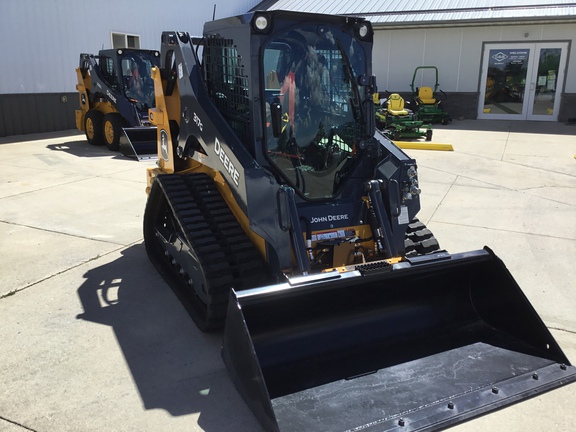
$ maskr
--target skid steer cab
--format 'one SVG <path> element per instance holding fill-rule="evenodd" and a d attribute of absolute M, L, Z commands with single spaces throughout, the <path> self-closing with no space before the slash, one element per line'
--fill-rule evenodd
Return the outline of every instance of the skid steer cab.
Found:
<path fill-rule="evenodd" d="M 149 258 L 174 291 L 202 331 L 224 328 L 223 358 L 235 385 L 266 430 L 298 431 L 327 430 L 436 430 L 576 380 L 576 372 L 502 263 L 490 249 L 451 254 L 441 249 L 434 235 L 417 219 L 420 203 L 417 163 L 376 129 L 373 95 L 377 90 L 372 70 L 373 31 L 369 20 L 273 10 L 206 22 L 202 37 L 194 38 L 184 32 L 163 32 L 160 68 L 152 68 L 156 106 L 149 110 L 149 120 L 157 129 L 158 166 L 147 169 L 148 198 L 144 215 L 144 240 Z"/>
<path fill-rule="evenodd" d="M 150 124 L 147 111 L 155 106 L 154 85 L 151 76 L 151 69 L 160 65 L 159 51 L 128 49 L 101 50 L 98 55 L 80 53 L 79 66 L 76 70 L 78 82 L 77 86 L 80 108 L 75 112 L 77 129 L 85 132 L 88 143 L 94 145 L 104 145 L 111 151 L 121 151 L 124 155 L 140 159 L 156 157 L 156 129 Z"/>

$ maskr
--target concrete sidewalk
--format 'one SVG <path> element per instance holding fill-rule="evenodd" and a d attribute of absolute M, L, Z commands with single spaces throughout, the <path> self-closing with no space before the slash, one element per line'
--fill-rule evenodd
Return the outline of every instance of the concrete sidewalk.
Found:
<path fill-rule="evenodd" d="M 145 168 L 155 162 L 137 162 L 86 143 L 83 135 L 72 132 L 34 136 L 0 138 L 0 394 L 0 431 L 18 432 L 87 431 L 196 431 L 225 432 L 260 431 L 260 427 L 232 385 L 220 357 L 221 334 L 205 334 L 198 331 L 174 295 L 148 261 L 142 241 L 142 220 L 145 202 Z M 456 121 L 434 129 L 433 142 L 454 144 L 455 152 L 406 151 L 418 161 L 423 208 L 419 218 L 429 226 L 446 250 L 458 252 L 490 246 L 505 263 L 570 360 L 576 363 L 576 291 L 574 282 L 576 250 L 576 127 L 557 123 L 474 121 Z M 572 431 L 576 422 L 576 385 L 570 385 L 450 429 L 456 431 Z"/>

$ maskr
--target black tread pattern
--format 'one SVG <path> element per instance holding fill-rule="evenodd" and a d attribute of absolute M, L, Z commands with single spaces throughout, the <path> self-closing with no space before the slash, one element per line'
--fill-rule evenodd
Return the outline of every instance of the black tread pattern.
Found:
<path fill-rule="evenodd" d="M 439 243 L 431 231 L 421 222 L 416 218 L 408 225 L 405 237 L 405 256 L 410 257 L 429 254 L 440 250 Z"/>
<path fill-rule="evenodd" d="M 161 193 L 152 189 L 149 199 L 157 202 L 148 202 L 145 217 L 145 241 L 149 256 L 184 304 L 200 330 L 207 331 L 220 328 L 224 325 L 230 288 L 241 290 L 266 285 L 269 281 L 267 270 L 260 255 L 232 213 L 210 177 L 202 172 L 201 173 L 158 175 L 152 188 L 161 189 Z M 156 231 L 155 225 L 162 222 L 165 211 L 171 212 L 176 228 L 199 260 L 205 283 L 203 287 L 191 287 L 188 283 L 188 275 L 180 275 L 172 263 L 170 257 L 166 257 L 160 243 L 151 237 Z M 207 302 L 203 301 L 194 293 L 194 289 L 203 289 Z M 147 218 L 146 213 L 155 213 L 158 217 Z"/>

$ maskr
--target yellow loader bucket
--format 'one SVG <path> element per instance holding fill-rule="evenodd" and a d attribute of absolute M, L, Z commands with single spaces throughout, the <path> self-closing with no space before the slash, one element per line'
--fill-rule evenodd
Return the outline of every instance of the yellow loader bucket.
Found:
<path fill-rule="evenodd" d="M 441 429 L 574 381 L 576 372 L 501 260 L 490 249 L 486 249 L 459 254 L 441 253 L 371 272 L 367 269 L 339 275 L 335 274 L 306 278 L 279 285 L 231 293 L 222 351 L 223 359 L 238 390 L 267 431 L 428 431 Z"/>

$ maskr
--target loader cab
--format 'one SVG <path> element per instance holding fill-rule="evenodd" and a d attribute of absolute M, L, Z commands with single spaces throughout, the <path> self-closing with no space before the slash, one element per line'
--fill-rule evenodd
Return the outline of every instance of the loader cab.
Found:
<path fill-rule="evenodd" d="M 155 104 L 153 81 L 151 77 L 151 71 L 152 67 L 159 67 L 160 62 L 159 52 L 141 51 L 128 51 L 118 50 L 120 67 L 124 94 L 135 104 L 139 111 L 146 112 L 149 108 L 153 108 Z"/>
<path fill-rule="evenodd" d="M 102 50 L 99 54 L 99 67 L 100 73 L 106 84 L 118 94 L 123 96 L 133 103 L 141 115 L 147 115 L 147 110 L 155 106 L 153 83 L 151 76 L 151 71 L 152 67 L 159 67 L 160 63 L 160 59 L 159 52 L 146 50 L 116 49 L 110 50 Z"/>
<path fill-rule="evenodd" d="M 358 83 L 358 78 L 367 74 L 366 57 L 363 47 L 352 33 L 332 25 L 304 24 L 277 32 L 270 37 L 264 45 L 261 56 L 260 75 L 265 94 L 263 111 L 267 115 L 264 123 L 265 149 L 266 157 L 276 170 L 303 198 L 311 200 L 332 198 L 340 192 L 345 180 L 355 167 L 359 158 L 358 142 L 363 138 L 366 114 L 363 110 L 362 101 L 364 90 Z"/>

